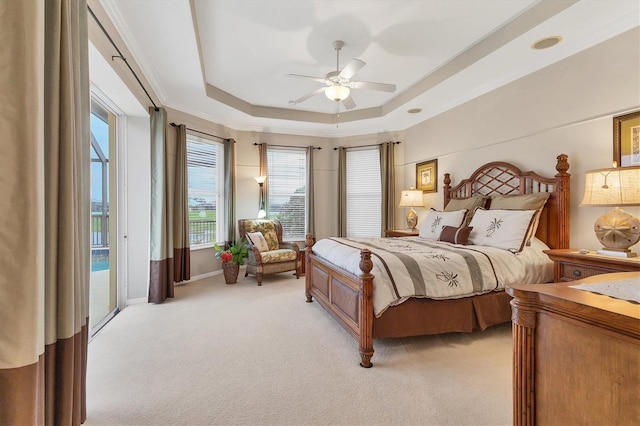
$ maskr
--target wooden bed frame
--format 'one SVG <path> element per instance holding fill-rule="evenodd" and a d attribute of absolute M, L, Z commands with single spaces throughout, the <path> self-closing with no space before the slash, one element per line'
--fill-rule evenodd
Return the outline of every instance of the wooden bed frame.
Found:
<path fill-rule="evenodd" d="M 400 304 L 389 308 L 377 319 L 373 313 L 373 282 L 371 253 L 367 248 L 361 251 L 360 268 L 363 272 L 359 276 L 343 270 L 313 254 L 312 249 L 314 239 L 312 234 L 307 234 L 305 254 L 305 290 L 307 302 L 312 302 L 313 297 L 358 341 L 362 367 L 368 368 L 372 366 L 373 338 L 400 337 L 457 332 L 467 332 L 510 321 L 511 317 L 510 296 L 503 291 L 489 293 L 460 299 L 438 300 L 423 298 L 411 298 Z M 512 164 L 501 162 L 491 162 L 477 169 L 471 176 L 452 188 L 449 173 L 444 175 L 444 206 L 452 199 L 470 197 L 475 195 L 490 196 L 494 194 L 514 195 L 536 192 L 549 192 L 550 196 L 543 210 L 536 236 L 552 248 L 569 248 L 570 179 L 568 157 L 562 153 L 557 158 L 555 177 L 547 178 L 530 171 L 522 172 Z"/>

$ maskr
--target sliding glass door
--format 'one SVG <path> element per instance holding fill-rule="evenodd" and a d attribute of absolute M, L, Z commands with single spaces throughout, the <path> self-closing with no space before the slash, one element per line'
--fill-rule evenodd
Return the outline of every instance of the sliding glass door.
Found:
<path fill-rule="evenodd" d="M 116 193 L 115 176 L 116 116 L 97 100 L 92 98 L 91 103 L 91 216 L 91 269 L 90 292 L 90 318 L 91 334 L 97 332 L 117 311 L 116 248 L 115 207 Z"/>

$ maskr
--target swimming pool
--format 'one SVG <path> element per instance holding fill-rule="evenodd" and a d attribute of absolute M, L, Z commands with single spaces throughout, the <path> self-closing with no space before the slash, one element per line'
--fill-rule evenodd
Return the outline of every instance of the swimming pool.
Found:
<path fill-rule="evenodd" d="M 108 270 L 109 268 L 109 248 L 101 248 L 99 249 L 92 249 L 91 256 L 91 272 L 95 272 L 99 271 Z"/>

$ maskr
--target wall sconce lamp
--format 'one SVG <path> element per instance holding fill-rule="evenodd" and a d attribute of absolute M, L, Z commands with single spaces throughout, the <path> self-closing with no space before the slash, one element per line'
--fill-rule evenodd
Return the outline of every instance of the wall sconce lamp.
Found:
<path fill-rule="evenodd" d="M 640 206 L 640 166 L 592 170 L 585 173 L 585 193 L 581 205 L 590 206 L 611 206 L 615 208 L 599 217 L 594 224 L 594 230 L 598 239 L 603 244 L 603 250 L 597 250 L 599 254 L 621 257 L 636 257 L 637 253 L 631 252 L 629 248 L 640 241 L 640 219 L 620 209 L 621 206 Z"/>
<path fill-rule="evenodd" d="M 413 207 L 424 207 L 423 194 L 423 190 L 417 190 L 412 188 L 408 190 L 402 190 L 401 194 L 401 198 L 400 202 L 399 207 L 410 207 L 410 209 L 406 216 L 407 230 L 416 231 L 416 227 L 418 218 L 417 214 Z"/>
<path fill-rule="evenodd" d="M 265 203 L 264 198 L 264 182 L 266 181 L 267 177 L 268 176 L 257 176 L 259 177 L 255 177 L 255 179 L 259 185 L 260 189 L 259 200 L 259 207 L 258 218 L 262 218 L 266 217 Z"/>

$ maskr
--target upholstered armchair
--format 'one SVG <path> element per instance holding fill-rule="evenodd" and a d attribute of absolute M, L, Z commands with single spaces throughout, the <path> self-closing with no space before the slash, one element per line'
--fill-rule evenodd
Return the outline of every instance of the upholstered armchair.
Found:
<path fill-rule="evenodd" d="M 299 246 L 294 242 L 286 242 L 282 241 L 283 230 L 281 222 L 276 219 L 239 219 L 238 223 L 240 238 L 245 237 L 250 245 L 245 277 L 255 273 L 259 287 L 262 283 L 263 275 L 290 271 L 294 271 L 297 279 L 301 274 L 301 262 L 299 258 Z"/>

